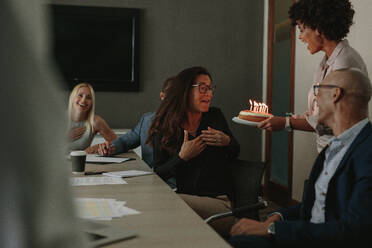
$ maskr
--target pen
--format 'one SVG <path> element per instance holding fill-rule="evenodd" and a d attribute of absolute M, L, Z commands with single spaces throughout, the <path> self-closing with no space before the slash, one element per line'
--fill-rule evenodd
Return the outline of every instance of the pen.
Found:
<path fill-rule="evenodd" d="M 106 173 L 106 171 L 98 171 L 96 172 L 85 172 L 84 175 L 100 175 L 98 174 Z"/>
<path fill-rule="evenodd" d="M 109 143 L 108 147 L 106 143 L 104 146 L 104 156 L 109 156 L 110 154 L 110 148 L 115 147 L 110 143 Z"/>

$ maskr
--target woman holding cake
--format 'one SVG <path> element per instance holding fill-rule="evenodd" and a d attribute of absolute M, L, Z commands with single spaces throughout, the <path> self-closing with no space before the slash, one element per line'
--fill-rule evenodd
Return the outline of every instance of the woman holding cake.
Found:
<path fill-rule="evenodd" d="M 349 68 L 359 68 L 364 74 L 368 75 L 365 63 L 357 51 L 350 47 L 348 41 L 345 39 L 353 22 L 354 11 L 349 0 L 299 0 L 290 7 L 289 16 L 293 25 L 298 25 L 300 33 L 299 38 L 302 42 L 306 43 L 310 54 L 315 54 L 322 50 L 325 54 L 314 74 L 313 84 L 319 83 L 331 72 L 338 69 Z M 290 117 L 273 117 L 260 123 L 258 127 L 264 129 L 271 131 L 281 130 L 288 128 L 305 131 L 317 132 L 317 147 L 319 152 L 328 144 L 332 134 L 329 128 L 319 125 L 317 121 L 318 117 L 318 108 L 311 85 L 308 96 L 308 109 L 303 115 L 294 115 Z"/>
<path fill-rule="evenodd" d="M 147 142 L 151 143 L 153 147 L 153 169 L 164 181 L 175 176 L 177 183 L 177 192 L 181 198 L 203 218 L 208 217 L 213 214 L 230 210 L 231 205 L 227 196 L 230 186 L 228 178 L 230 162 L 239 155 L 240 147 L 230 131 L 226 120 L 220 109 L 212 107 L 210 105 L 215 87 L 212 84 L 212 77 L 204 67 L 193 67 L 184 70 L 176 76 L 158 110 L 150 128 Z M 216 221 L 211 225 L 222 235 L 228 235 L 233 222 L 233 218 L 227 218 L 226 220 Z"/>

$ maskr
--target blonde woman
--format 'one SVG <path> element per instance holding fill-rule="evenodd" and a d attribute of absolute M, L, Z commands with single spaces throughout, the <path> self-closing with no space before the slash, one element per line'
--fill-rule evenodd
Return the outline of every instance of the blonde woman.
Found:
<path fill-rule="evenodd" d="M 70 95 L 68 108 L 69 122 L 69 129 L 68 133 L 69 145 L 70 150 L 84 150 L 88 153 L 97 153 L 98 146 L 89 147 L 95 134 L 99 133 L 103 136 L 105 140 L 110 142 L 118 138 L 108 125 L 105 120 L 98 115 L 95 114 L 95 100 L 94 91 L 91 85 L 84 82 L 75 86 Z"/>

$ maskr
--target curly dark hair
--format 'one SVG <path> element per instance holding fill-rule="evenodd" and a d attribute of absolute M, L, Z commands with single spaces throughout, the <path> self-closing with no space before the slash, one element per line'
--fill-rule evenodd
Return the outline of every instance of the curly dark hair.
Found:
<path fill-rule="evenodd" d="M 295 27 L 300 21 L 304 26 L 309 27 L 314 30 L 317 30 L 325 36 L 328 40 L 335 41 L 340 41 L 349 34 L 350 27 L 353 23 L 354 10 L 352 5 L 349 0 L 300 0 L 291 6 L 288 13 L 292 23 Z"/>
<path fill-rule="evenodd" d="M 152 137 L 156 134 L 161 135 L 161 148 L 171 154 L 175 153 L 180 144 L 182 144 L 183 138 L 183 130 L 181 127 L 182 123 L 186 120 L 188 114 L 186 114 L 190 107 L 189 98 L 190 92 L 197 76 L 202 75 L 208 75 L 211 80 L 213 80 L 209 72 L 205 68 L 198 66 L 188 68 L 180 72 L 177 76 L 173 78 L 171 83 L 167 91 L 164 99 L 161 103 L 156 113 L 148 133 L 148 137 L 146 143 L 152 145 Z"/>

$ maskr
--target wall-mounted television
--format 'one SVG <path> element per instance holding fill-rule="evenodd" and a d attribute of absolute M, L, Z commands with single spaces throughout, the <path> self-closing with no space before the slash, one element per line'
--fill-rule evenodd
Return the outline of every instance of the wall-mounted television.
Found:
<path fill-rule="evenodd" d="M 70 89 L 79 82 L 87 82 L 93 85 L 95 91 L 139 91 L 139 9 L 63 5 L 51 4 L 52 28 L 52 34 L 53 54 L 58 68 L 66 82 L 66 86 Z"/>

